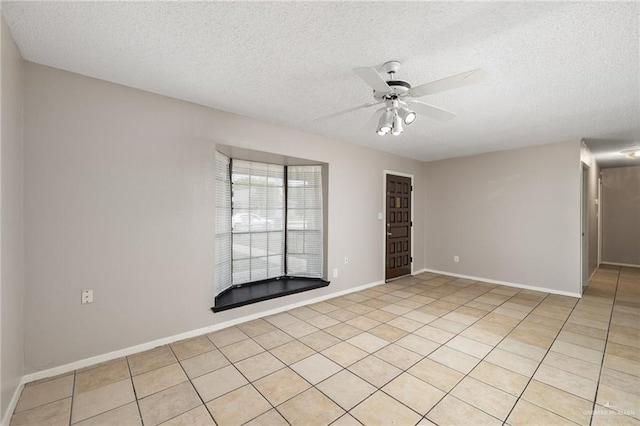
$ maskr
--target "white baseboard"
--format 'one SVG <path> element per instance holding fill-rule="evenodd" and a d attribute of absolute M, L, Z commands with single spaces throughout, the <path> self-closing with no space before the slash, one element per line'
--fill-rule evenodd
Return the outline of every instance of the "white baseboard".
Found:
<path fill-rule="evenodd" d="M 0 426 L 6 426 L 10 425 L 11 418 L 16 407 L 20 396 L 24 387 L 27 382 L 23 376 L 13 394 L 6 411 L 5 411 L 4 415 L 0 421 Z"/>
<path fill-rule="evenodd" d="M 640 265 L 632 264 L 620 263 L 612 262 L 608 262 L 605 261 L 601 262 L 601 265 L 605 265 L 618 266 L 625 267 L 640 268 Z"/>
<path fill-rule="evenodd" d="M 133 346 L 92 357 L 44 370 L 25 375 L 22 382 L 24 384 L 45 378 L 52 377 L 86 367 L 130 355 L 189 338 L 199 336 L 226 328 L 235 325 L 290 310 L 299 307 L 323 301 L 355 292 L 361 291 L 384 283 L 384 281 L 378 281 L 336 292 L 311 299 L 302 301 L 265 311 L 216 324 L 202 328 Z M 17 397 L 20 393 L 17 390 L 13 397 L 17 401 Z"/>
<path fill-rule="evenodd" d="M 527 285 L 497 280 L 454 273 L 452 272 L 442 271 L 425 268 L 421 271 L 426 272 L 436 273 L 436 274 L 453 276 L 459 278 L 467 279 L 512 287 L 536 291 L 546 292 L 548 293 L 579 298 L 583 297 L 580 293 L 575 293 L 546 288 Z"/>

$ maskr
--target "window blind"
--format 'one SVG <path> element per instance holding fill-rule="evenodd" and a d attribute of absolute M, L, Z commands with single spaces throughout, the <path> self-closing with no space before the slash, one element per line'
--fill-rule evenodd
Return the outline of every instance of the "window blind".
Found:
<path fill-rule="evenodd" d="M 288 180 L 287 185 L 287 275 L 307 277 L 323 277 L 323 220 L 322 179 L 321 166 L 288 166 L 287 171 Z"/>
<path fill-rule="evenodd" d="M 231 163 L 232 207 L 232 279 L 233 285 L 279 277 L 284 275 L 284 174 L 284 166 L 233 159 Z"/>
<path fill-rule="evenodd" d="M 215 212 L 216 216 L 215 225 L 215 280 L 214 285 L 215 295 L 219 294 L 232 286 L 232 277 L 231 273 L 232 261 L 231 208 L 231 186 L 229 170 L 230 160 L 225 154 L 215 151 Z"/>

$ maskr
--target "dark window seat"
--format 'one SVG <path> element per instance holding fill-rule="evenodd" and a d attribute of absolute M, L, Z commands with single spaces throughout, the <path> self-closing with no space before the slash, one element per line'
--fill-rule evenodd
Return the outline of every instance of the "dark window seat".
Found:
<path fill-rule="evenodd" d="M 287 277 L 282 277 L 251 283 L 244 284 L 240 286 L 229 288 L 215 298 L 214 306 L 211 308 L 213 312 L 218 312 L 258 302 L 288 295 L 315 289 L 328 286 L 330 282 L 319 278 Z"/>

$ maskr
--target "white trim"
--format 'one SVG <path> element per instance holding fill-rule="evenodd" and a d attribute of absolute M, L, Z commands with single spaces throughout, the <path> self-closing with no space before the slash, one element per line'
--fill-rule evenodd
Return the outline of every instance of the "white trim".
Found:
<path fill-rule="evenodd" d="M 436 273 L 442 275 L 447 275 L 465 279 L 480 281 L 495 284 L 502 285 L 536 291 L 546 292 L 548 293 L 579 298 L 583 296 L 579 293 L 575 293 L 546 288 L 527 285 L 479 277 L 471 276 L 455 273 L 424 268 L 423 272 L 427 272 Z"/>
<path fill-rule="evenodd" d="M 0 422 L 0 426 L 9 425 L 11 418 L 16 407 L 20 396 L 24 387 L 27 382 L 24 375 L 23 376 L 14 392 L 12 397 L 6 410 L 3 417 Z"/>
<path fill-rule="evenodd" d="M 596 267 L 594 271 L 593 271 L 589 277 L 589 281 L 591 281 L 591 280 L 596 273 L 599 269 L 599 265 L 598 267 Z"/>
<path fill-rule="evenodd" d="M 384 281 L 377 281 L 307 300 L 294 303 L 262 312 L 245 316 L 213 325 L 152 341 L 77 361 L 48 369 L 25 375 L 21 383 L 27 383 L 73 371 L 82 368 L 152 349 L 156 347 L 176 342 L 185 339 L 202 335 L 223 329 L 238 324 L 283 312 L 288 310 L 338 297 L 355 292 L 361 291 L 384 283 Z M 17 392 L 18 397 L 21 394 Z M 13 398 L 17 398 L 15 394 Z"/>
<path fill-rule="evenodd" d="M 414 183 L 414 175 L 412 174 L 384 169 L 383 172 L 383 180 L 382 191 L 383 195 L 382 212 L 383 216 L 382 225 L 383 242 L 382 247 L 382 272 L 383 282 L 386 282 L 386 222 L 387 224 L 386 211 L 387 196 L 386 189 L 386 179 L 388 174 L 411 178 L 411 222 L 414 222 L 414 193 L 413 189 Z M 411 226 L 411 258 L 414 254 L 414 226 Z M 412 260 L 411 265 L 411 275 L 414 275 L 414 263 Z"/>
<path fill-rule="evenodd" d="M 632 264 L 622 263 L 610 262 L 604 261 L 600 264 L 607 265 L 616 266 L 629 267 L 636 268 L 640 268 L 640 265 L 636 264 Z"/>

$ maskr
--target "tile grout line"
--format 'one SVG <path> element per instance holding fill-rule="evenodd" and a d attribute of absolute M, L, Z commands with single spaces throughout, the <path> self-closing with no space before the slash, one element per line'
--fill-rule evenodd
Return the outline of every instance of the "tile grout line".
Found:
<path fill-rule="evenodd" d="M 447 396 L 448 396 L 455 387 L 466 378 L 470 376 L 469 375 L 481 362 L 485 360 L 485 359 L 494 349 L 498 348 L 498 345 L 503 342 L 516 327 L 524 322 L 524 321 L 537 307 L 541 305 L 544 300 L 549 296 L 548 292 L 547 295 L 538 302 L 525 317 L 524 317 L 510 330 L 509 334 L 506 335 L 497 343 L 493 347 L 491 351 L 486 355 L 482 358 L 480 360 L 469 372 L 464 375 L 464 377 L 459 380 L 445 395 L 441 400 L 437 403 L 425 414 L 424 418 L 430 421 L 426 416 Z M 504 420 L 497 419 L 496 417 L 489 413 L 477 407 L 476 407 L 469 403 L 461 400 L 454 395 L 450 395 L 453 397 L 466 404 L 471 406 L 476 409 L 504 423 L 505 423 L 519 399 L 519 395 L 517 398 L 511 409 L 507 415 Z M 526 289 L 522 289 L 514 294 L 504 301 L 498 305 L 496 305 L 494 309 L 486 314 L 486 317 L 489 313 L 493 313 L 494 310 L 506 303 L 511 299 Z M 505 391 L 485 382 L 481 381 L 483 383 L 494 388 L 505 392 Z M 470 327 L 476 323 L 473 323 L 463 330 L 462 329 L 461 333 L 465 330 Z M 528 381 L 521 393 L 522 394 L 528 385 Z M 542 360 L 538 363 L 538 367 L 541 364 Z M 530 379 L 530 381 L 535 373 L 535 370 Z M 496 365 L 489 361 L 485 361 L 494 365 Z M 505 350 L 506 352 L 513 353 L 513 352 Z M 454 338 L 453 336 L 449 341 Z M 476 339 L 471 339 L 474 340 Z M 479 342 L 482 343 L 484 342 Z M 517 355 L 519 354 L 514 354 Z"/>
<path fill-rule="evenodd" d="M 589 426 L 591 426 L 593 422 L 595 410 L 597 403 L 597 398 L 604 368 L 604 362 L 606 355 L 606 350 L 609 343 L 609 335 L 611 327 L 619 285 L 622 268 L 619 267 L 616 279 L 616 284 L 613 296 L 610 315 L 609 320 L 605 342 L 605 347 L 603 348 L 603 352 L 598 379 L 596 386 L 596 390 L 593 403 L 590 417 L 589 422 Z"/>

